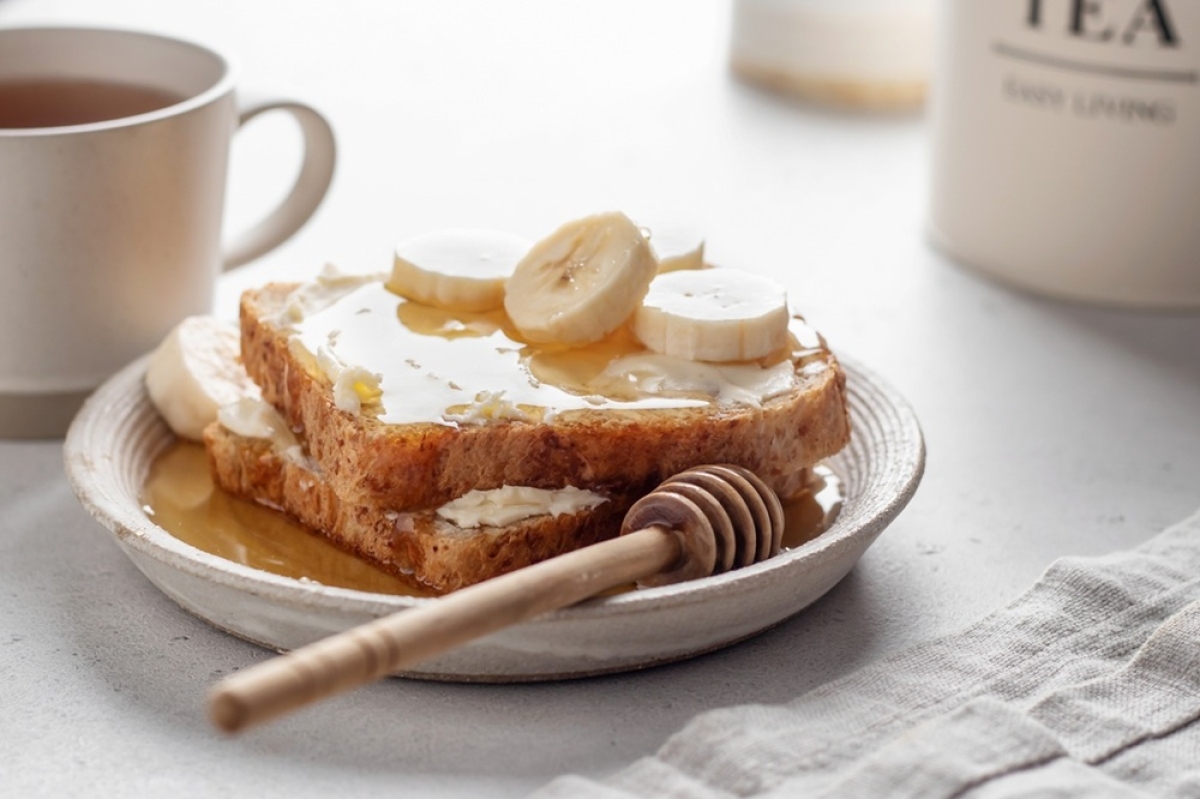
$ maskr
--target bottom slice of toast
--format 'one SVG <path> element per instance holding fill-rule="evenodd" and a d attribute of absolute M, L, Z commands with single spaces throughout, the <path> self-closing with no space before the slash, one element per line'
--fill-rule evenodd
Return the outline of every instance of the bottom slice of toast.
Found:
<path fill-rule="evenodd" d="M 442 594 L 618 535 L 623 516 L 637 496 L 614 494 L 595 507 L 571 513 L 533 516 L 504 526 L 459 527 L 433 511 L 399 512 L 374 505 L 343 501 L 311 460 L 297 454 L 280 452 L 270 440 L 240 436 L 216 422 L 205 430 L 205 442 L 215 483 L 231 494 L 280 510 L 342 548 L 369 561 L 408 583 Z"/>

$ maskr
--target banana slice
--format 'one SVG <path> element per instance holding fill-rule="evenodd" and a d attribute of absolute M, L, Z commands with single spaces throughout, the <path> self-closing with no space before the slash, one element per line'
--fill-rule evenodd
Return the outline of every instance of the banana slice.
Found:
<path fill-rule="evenodd" d="M 522 257 L 530 250 L 531 242 L 523 237 L 499 231 L 470 229 L 455 229 L 429 233 L 407 240 L 396 248 L 392 275 L 386 286 L 395 293 L 421 303 L 449 310 L 480 312 L 496 309 L 503 304 L 505 283 Z"/>
<path fill-rule="evenodd" d="M 535 245 L 518 265 L 506 288 L 504 306 L 515 328 L 531 342 L 580 345 L 600 340 L 627 320 L 637 308 L 657 269 L 656 260 L 644 235 L 626 215 L 614 212 L 592 216 L 569 222 Z"/>
<path fill-rule="evenodd" d="M 781 285 L 763 277 L 733 269 L 714 268 L 696 271 L 675 271 L 657 276 L 634 318 L 633 329 L 638 339 L 650 349 L 660 353 L 696 361 L 724 362 L 754 360 L 777 352 L 787 342 L 789 317 L 785 290 Z"/>
<path fill-rule="evenodd" d="M 223 406 L 245 397 L 259 397 L 259 391 L 239 361 L 240 343 L 236 327 L 210 316 L 194 316 L 181 321 L 150 357 L 145 383 L 152 402 L 172 430 L 181 437 L 200 442 L 205 427 L 217 418 L 218 410 Z"/>
<path fill-rule="evenodd" d="M 659 263 L 658 269 L 659 273 L 683 270 L 696 270 L 705 268 L 704 255 L 705 242 L 702 236 L 687 227 L 677 225 L 650 228 L 649 241 Z"/>

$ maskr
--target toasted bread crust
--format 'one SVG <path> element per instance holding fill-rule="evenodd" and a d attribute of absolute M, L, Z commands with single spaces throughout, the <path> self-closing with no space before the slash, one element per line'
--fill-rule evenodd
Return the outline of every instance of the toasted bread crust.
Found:
<path fill-rule="evenodd" d="M 785 490 L 796 470 L 809 467 L 841 449 L 849 441 L 849 422 L 845 398 L 845 375 L 833 355 L 828 355 L 828 368 L 800 377 L 798 388 L 766 402 L 761 408 L 742 406 L 629 411 L 593 410 L 567 412 L 548 423 L 508 421 L 458 428 L 434 423 L 391 425 L 366 416 L 338 410 L 326 379 L 311 375 L 289 350 L 287 330 L 273 323 L 294 285 L 274 284 L 244 294 L 241 303 L 242 357 L 249 374 L 290 424 L 305 431 L 311 455 L 319 464 L 332 491 L 349 503 L 408 511 L 437 507 L 471 490 L 519 484 L 553 489 L 569 485 L 605 492 L 642 493 L 672 474 L 702 463 L 736 463 L 754 471 L 775 488 Z"/>
<path fill-rule="evenodd" d="M 573 514 L 534 517 L 505 527 L 459 528 L 430 512 L 400 513 L 369 503 L 344 501 L 318 472 L 277 452 L 268 440 L 240 437 L 215 422 L 205 430 L 205 442 L 215 483 L 229 493 L 279 509 L 342 548 L 372 562 L 406 582 L 437 593 L 445 593 L 544 560 L 616 535 L 632 497 L 619 495 L 594 508 Z"/>

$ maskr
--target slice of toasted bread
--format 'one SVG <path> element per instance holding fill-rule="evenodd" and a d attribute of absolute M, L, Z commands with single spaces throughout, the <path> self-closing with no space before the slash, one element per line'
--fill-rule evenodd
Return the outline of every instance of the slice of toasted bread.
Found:
<path fill-rule="evenodd" d="M 616 535 L 633 496 L 614 495 L 600 505 L 573 513 L 537 515 L 503 526 L 460 527 L 438 516 L 434 511 L 400 512 L 373 503 L 344 501 L 316 468 L 302 459 L 282 453 L 267 439 L 243 437 L 214 422 L 205 430 L 205 442 L 215 483 L 227 492 L 280 510 L 344 549 L 374 563 L 404 581 L 443 594 Z"/>
<path fill-rule="evenodd" d="M 544 421 L 503 420 L 480 425 L 457 426 L 431 422 L 391 424 L 369 415 L 339 409 L 331 381 L 293 350 L 286 312 L 295 285 L 275 284 L 244 293 L 241 304 L 242 358 L 250 375 L 293 428 L 303 430 L 312 457 L 319 465 L 331 496 L 341 497 L 352 508 L 377 506 L 403 512 L 438 507 L 470 490 L 515 485 L 555 488 L 570 485 L 602 492 L 643 493 L 672 474 L 702 463 L 733 463 L 748 467 L 786 496 L 798 470 L 809 467 L 841 449 L 850 438 L 845 396 L 845 375 L 833 354 L 824 349 L 793 361 L 795 380 L 788 390 L 761 403 L 630 410 L 575 410 Z"/>

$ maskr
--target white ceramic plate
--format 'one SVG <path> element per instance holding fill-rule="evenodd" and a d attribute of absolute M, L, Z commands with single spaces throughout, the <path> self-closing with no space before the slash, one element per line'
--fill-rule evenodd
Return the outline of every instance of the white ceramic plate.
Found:
<path fill-rule="evenodd" d="M 777 624 L 807 607 L 841 579 L 913 496 L 924 468 L 924 447 L 917 420 L 904 400 L 869 371 L 843 359 L 848 375 L 852 438 L 850 445 L 826 464 L 843 480 L 845 502 L 831 529 L 800 547 L 753 566 L 696 581 L 595 599 L 502 631 L 417 666 L 404 674 L 431 679 L 498 682 L 555 679 L 634 669 L 686 658 L 731 644 Z M 186 545 L 155 524 L 143 511 L 138 497 L 152 461 L 175 441 L 151 405 L 143 387 L 144 358 L 113 377 L 82 407 L 65 440 L 66 473 L 87 510 L 111 532 L 132 561 L 155 585 L 184 608 L 221 629 L 270 649 L 286 651 L 381 616 L 436 600 L 378 594 L 307 583 L 236 564 Z"/>

